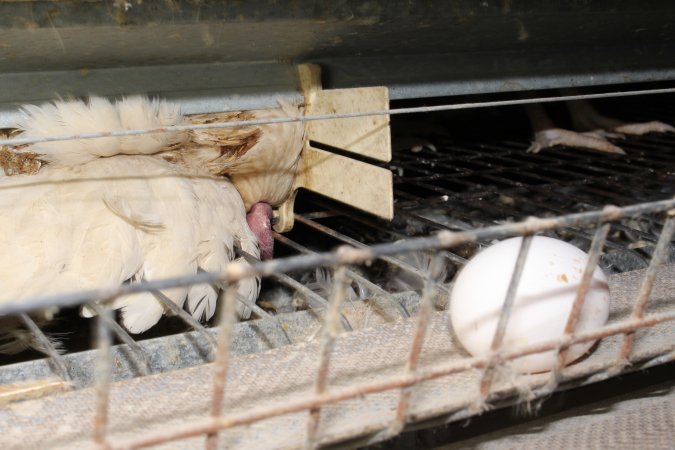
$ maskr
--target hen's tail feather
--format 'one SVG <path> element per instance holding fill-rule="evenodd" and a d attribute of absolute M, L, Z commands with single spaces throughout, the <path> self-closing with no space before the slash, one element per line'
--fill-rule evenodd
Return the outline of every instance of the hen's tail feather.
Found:
<path fill-rule="evenodd" d="M 17 123 L 17 128 L 23 131 L 22 137 L 33 139 L 54 136 L 67 136 L 91 133 L 162 127 L 182 124 L 184 120 L 177 105 L 141 97 L 127 97 L 115 102 L 99 97 L 92 97 L 86 102 L 81 100 L 57 101 L 39 106 L 29 105 L 22 108 L 22 116 Z M 107 157 L 119 154 L 154 154 L 168 146 L 186 140 L 186 134 L 181 132 L 166 132 L 120 137 L 113 137 L 36 143 L 29 146 L 28 150 L 40 154 L 42 159 L 51 164 L 61 166 L 82 164 L 101 157 Z"/>
<path fill-rule="evenodd" d="M 239 295 L 255 304 L 260 290 L 260 282 L 259 278 L 247 278 L 239 282 L 238 289 L 237 291 Z M 251 314 L 251 309 L 242 303 L 237 301 L 236 309 L 238 316 L 242 319 L 249 319 Z"/>
<path fill-rule="evenodd" d="M 187 305 L 187 309 L 194 318 L 200 321 L 209 319 L 214 315 L 219 295 L 219 290 L 209 284 L 190 285 L 188 292 Z"/>
<path fill-rule="evenodd" d="M 21 328 L 14 328 L 0 332 L 0 354 L 16 354 L 29 349 L 35 350 L 44 354 L 48 354 L 47 350 L 43 344 L 28 330 Z M 62 343 L 54 337 L 46 335 L 52 346 L 60 354 L 64 353 L 65 349 Z"/>
<path fill-rule="evenodd" d="M 158 322 L 161 318 L 164 311 L 163 305 L 157 300 L 151 292 L 142 292 L 135 294 L 122 297 L 113 302 L 113 308 L 121 310 L 121 320 L 124 327 L 131 333 L 136 334 L 146 331 Z"/>

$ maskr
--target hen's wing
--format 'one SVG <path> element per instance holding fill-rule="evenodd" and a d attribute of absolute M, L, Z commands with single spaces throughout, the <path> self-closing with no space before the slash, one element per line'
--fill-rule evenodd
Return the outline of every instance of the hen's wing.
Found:
<path fill-rule="evenodd" d="M 264 202 L 274 206 L 281 204 L 289 196 L 297 168 L 298 162 L 304 139 L 304 124 L 299 122 L 273 123 L 256 126 L 201 130 L 195 130 L 190 133 L 190 141 L 185 157 L 190 159 L 189 164 L 206 167 L 213 174 L 228 175 L 242 196 L 247 211 L 255 203 Z M 282 107 L 271 110 L 236 113 L 223 113 L 192 116 L 189 120 L 196 123 L 203 123 L 240 120 L 285 118 L 299 116 L 298 107 L 285 103 L 280 103 Z M 214 148 L 218 149 L 218 153 L 213 153 Z"/>
<path fill-rule="evenodd" d="M 229 181 L 187 176 L 165 161 L 145 156 L 120 156 L 113 158 L 103 158 L 72 168 L 44 167 L 38 175 L 0 178 L 0 267 L 5 279 L 0 301 L 116 286 L 128 280 L 148 280 L 194 274 L 199 270 L 216 271 L 233 258 L 235 242 L 239 242 L 246 251 L 258 256 L 255 238 L 247 227 L 243 202 Z M 114 306 L 122 309 L 123 324 L 132 332 L 142 332 L 156 323 L 164 311 L 152 295 L 143 293 L 119 299 Z M 190 311 L 199 317 L 211 317 L 219 290 L 200 294 L 197 288 L 179 287 L 162 292 L 181 307 L 189 296 Z M 257 291 L 244 283 L 241 288 L 253 302 Z"/>
<path fill-rule="evenodd" d="M 36 139 L 77 135 L 88 133 L 118 131 L 162 127 L 181 124 L 184 120 L 177 105 L 141 97 L 127 97 L 114 103 L 106 99 L 92 96 L 87 102 L 79 100 L 60 101 L 39 106 L 31 105 L 24 106 L 17 126 L 22 132 L 21 138 Z M 179 132 L 168 132 L 131 136 L 45 142 L 40 142 L 30 145 L 30 151 L 40 155 L 42 160 L 54 166 L 70 166 L 85 163 L 101 157 L 108 157 L 121 154 L 153 154 L 171 145 L 185 140 L 187 134 Z"/>

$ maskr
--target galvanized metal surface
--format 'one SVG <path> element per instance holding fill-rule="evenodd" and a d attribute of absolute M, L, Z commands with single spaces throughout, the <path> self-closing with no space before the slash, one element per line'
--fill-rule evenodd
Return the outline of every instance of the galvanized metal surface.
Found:
<path fill-rule="evenodd" d="M 297 84 L 289 75 L 290 63 L 313 62 L 323 65 L 325 88 L 337 88 L 388 85 L 392 99 L 414 98 L 668 80 L 675 80 L 675 34 L 669 20 L 675 11 L 672 1 L 654 0 L 646 4 L 630 1 L 579 2 L 568 0 L 546 2 L 453 0 L 447 1 L 292 1 L 281 4 L 271 0 L 234 2 L 175 0 L 170 2 L 121 2 L 97 0 L 93 1 L 0 1 L 0 85 L 12 87 L 0 92 L 0 127 L 12 122 L 11 113 L 17 104 L 40 102 L 59 96 L 107 95 L 111 96 L 143 92 L 170 98 L 182 103 L 187 113 L 272 106 L 275 97 L 295 96 Z"/>
<path fill-rule="evenodd" d="M 293 343 L 301 343 L 311 340 L 315 332 L 321 325 L 319 318 L 311 311 L 300 311 L 293 313 L 279 315 L 276 320 L 264 319 L 239 323 L 235 325 L 232 341 L 232 353 L 240 355 L 261 352 L 290 345 L 276 322 L 280 322 Z M 212 341 L 193 331 L 139 341 L 135 344 L 140 348 L 140 355 L 147 359 L 150 375 L 200 365 L 214 360 L 215 350 Z M 25 382 L 38 379 L 48 379 L 54 377 L 54 371 L 46 358 L 36 360 L 0 366 L 0 385 Z M 96 349 L 82 352 L 61 355 L 74 388 L 91 387 L 95 381 Z M 124 344 L 111 347 L 111 357 L 113 361 L 112 381 L 118 381 L 140 376 L 142 372 L 134 358 L 137 353 Z M 418 307 L 419 296 L 414 292 L 393 294 L 394 300 L 402 303 L 406 311 L 414 314 Z M 386 315 L 383 310 L 374 310 L 370 313 L 371 319 L 370 326 L 393 321 L 395 316 Z M 368 306 L 364 304 L 358 303 L 349 307 L 356 310 L 348 317 L 364 314 Z M 209 328 L 208 333 L 215 337 L 216 329 Z"/>
<path fill-rule="evenodd" d="M 221 432 L 221 448 L 249 448 L 254 445 L 269 448 L 298 448 L 303 444 L 306 415 L 298 412 L 311 406 L 312 381 L 316 374 L 321 346 L 317 341 L 254 354 L 233 356 L 225 402 L 225 414 L 219 425 L 228 427 L 262 418 L 267 420 Z M 414 319 L 402 323 L 342 334 L 336 338 L 328 379 L 329 387 L 323 401 L 338 402 L 323 406 L 319 437 L 323 444 L 366 435 L 387 427 L 395 417 L 399 393 L 388 386 L 405 385 L 415 378 L 402 376 L 409 349 L 409 339 L 414 333 Z M 203 444 L 204 436 L 168 443 L 166 439 L 186 433 L 191 424 L 203 430 L 215 429 L 217 425 L 204 418 L 210 403 L 210 381 L 213 376 L 213 364 L 117 383 L 111 389 L 110 426 L 112 448 L 130 448 L 167 442 L 159 448 L 192 448 Z M 468 416 L 466 408 L 475 402 L 482 370 L 459 371 L 470 363 L 449 336 L 445 312 L 433 313 L 420 358 L 419 378 L 430 380 L 415 386 L 408 420 L 413 422 L 446 415 L 449 421 Z M 88 448 L 92 423 L 87 419 L 93 393 L 91 388 L 29 401 L 8 406 L 0 412 L 0 422 L 9 431 L 0 438 L 4 448 L 34 448 L 47 445 L 57 448 Z M 606 369 L 613 367 L 622 341 L 620 334 L 604 338 L 588 358 L 563 370 L 561 381 L 593 382 L 608 376 Z M 631 360 L 636 368 L 649 359 L 672 352 L 675 344 L 675 329 L 669 321 L 642 330 Z M 610 277 L 612 300 L 611 324 L 617 325 L 629 318 L 633 299 L 645 271 Z M 492 392 L 495 401 L 506 398 L 513 400 L 539 386 L 545 386 L 551 375 L 517 376 L 502 367 Z M 675 268 L 670 266 L 659 271 L 647 317 L 668 316 L 675 319 L 672 297 Z M 274 417 L 264 411 L 287 411 L 285 415 Z M 484 357 L 481 368 L 488 362 Z M 455 371 L 446 371 L 455 365 Z"/>
<path fill-rule="evenodd" d="M 128 1 L 0 1 L 0 26 L 3 41 L 0 71 L 22 71 L 172 64 L 184 64 L 223 61 L 310 60 L 323 57 L 379 56 L 473 52 L 497 52 L 518 49 L 627 46 L 628 53 L 635 54 L 634 46 L 669 43 L 673 32 L 669 22 L 672 4 L 666 0 L 653 0 L 645 4 L 627 0 L 584 2 L 561 0 L 545 2 L 511 1 L 507 2 L 487 1 L 479 3 L 470 0 L 436 1 L 378 0 L 365 2 L 354 0 L 309 2 L 301 0 L 287 1 L 282 5 L 272 0 L 237 2 L 175 0 L 170 3 Z M 16 45 L 23 42 L 33 42 L 29 49 Z"/>

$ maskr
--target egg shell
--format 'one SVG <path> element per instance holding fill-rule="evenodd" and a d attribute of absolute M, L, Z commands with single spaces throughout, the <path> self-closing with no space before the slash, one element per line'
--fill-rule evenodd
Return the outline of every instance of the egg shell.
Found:
<path fill-rule="evenodd" d="M 536 235 L 532 241 L 514 302 L 514 306 L 507 326 L 502 349 L 512 349 L 560 338 L 563 334 L 588 258 L 587 254 L 573 245 L 556 239 Z M 483 250 L 470 260 L 457 277 L 451 294 L 450 319 L 455 334 L 465 349 L 474 356 L 488 356 L 523 237 L 504 240 Z M 609 292 L 606 275 L 597 266 L 594 271 L 590 287 L 576 323 L 575 332 L 581 332 L 598 328 L 606 323 L 609 315 Z M 518 358 L 513 361 L 513 369 L 522 373 L 534 373 L 552 370 L 555 362 L 555 351 L 548 351 Z M 594 343 L 590 341 L 571 346 L 564 363 L 569 364 L 587 352 Z"/>

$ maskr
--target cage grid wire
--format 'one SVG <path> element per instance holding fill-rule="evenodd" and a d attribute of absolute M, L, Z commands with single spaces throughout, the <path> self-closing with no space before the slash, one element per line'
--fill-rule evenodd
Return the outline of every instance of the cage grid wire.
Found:
<path fill-rule="evenodd" d="M 675 203 L 668 186 L 674 176 L 669 150 L 675 142 L 672 136 L 657 135 L 625 140 L 630 159 L 566 150 L 526 156 L 527 142 L 510 140 L 484 143 L 446 143 L 444 151 L 426 149 L 416 153 L 399 152 L 388 166 L 394 173 L 398 215 L 391 225 L 319 198 L 310 198 L 315 209 L 296 213 L 296 230 L 274 238 L 286 251 L 281 258 L 249 265 L 231 263 L 221 272 L 124 285 L 118 288 L 31 299 L 0 305 L 0 316 L 16 315 L 41 344 L 49 359 L 17 363 L 1 369 L 0 378 L 8 385 L 3 402 L 20 399 L 0 411 L 0 423 L 16 423 L 3 438 L 7 447 L 42 442 L 53 432 L 53 447 L 97 446 L 114 449 L 131 449 L 162 445 L 195 445 L 199 438 L 208 449 L 254 442 L 270 447 L 317 447 L 331 444 L 360 445 L 390 439 L 412 424 L 440 418 L 445 422 L 470 417 L 493 406 L 544 398 L 558 389 L 595 382 L 621 373 L 674 360 L 675 343 L 668 322 L 675 318 L 669 294 Z M 518 348 L 502 348 L 502 341 L 532 236 L 539 234 L 561 237 L 588 252 L 589 258 L 562 338 Z M 447 296 L 455 273 L 480 247 L 509 236 L 524 236 L 489 357 L 470 357 L 458 348 L 446 319 Z M 141 291 L 150 291 L 193 331 L 137 342 L 116 323 L 107 302 L 119 296 Z M 28 313 L 41 308 L 86 305 L 96 308 L 96 350 L 62 355 Z M 236 283 L 251 276 L 267 277 L 301 296 L 306 311 L 275 315 L 253 305 L 260 321 L 235 323 Z M 159 289 L 215 281 L 227 284 L 217 329 L 205 327 L 161 295 Z M 609 273 L 613 312 L 607 325 L 585 333 L 573 332 L 594 268 L 598 263 Z M 550 374 L 505 377 L 499 369 L 517 357 L 554 349 L 559 363 Z M 323 267 L 333 269 L 328 292 L 319 293 L 293 274 Z M 379 285 L 368 270 L 380 270 L 378 263 L 385 263 L 391 276 L 412 277 L 407 292 Z M 600 343 L 583 361 L 562 367 L 565 352 L 572 344 L 599 339 Z M 355 327 L 355 317 L 372 312 L 380 302 L 389 323 Z M 270 346 L 234 352 L 234 340 L 261 333 Z M 313 233 L 340 246 L 331 252 L 302 240 Z M 354 285 L 367 291 L 373 304 L 349 299 Z M 263 439 L 261 423 L 289 429 Z M 412 262 L 406 255 L 429 255 L 423 264 Z M 1 142 L 8 146 L 28 143 L 16 137 Z M 249 387 L 237 382 L 254 377 L 262 380 Z M 644 182 L 638 191 L 629 186 L 637 176 Z M 165 420 L 168 413 L 182 411 L 181 419 Z M 181 348 L 173 355 L 162 354 L 180 342 Z M 134 412 L 128 401 L 144 397 Z M 55 432 L 43 425 L 64 422 Z M 272 380 L 279 375 L 290 387 Z M 179 361 L 190 351 L 193 359 Z"/>

